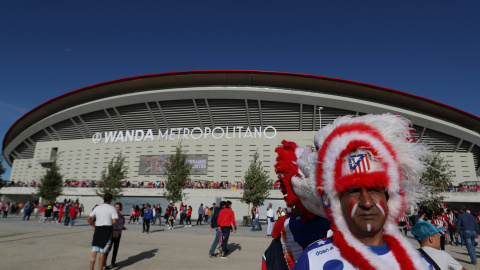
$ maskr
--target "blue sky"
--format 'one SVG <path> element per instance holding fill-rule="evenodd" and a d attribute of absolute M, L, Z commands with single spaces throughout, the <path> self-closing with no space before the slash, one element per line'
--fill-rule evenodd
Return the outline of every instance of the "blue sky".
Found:
<path fill-rule="evenodd" d="M 229 0 L 215 1 L 109 1 L 51 1 L 0 1 L 0 90 L 2 94 L 0 101 L 0 132 L 2 141 L 6 132 L 18 118 L 41 103 L 70 91 L 101 82 L 138 75 L 176 71 L 234 69 L 278 71 L 320 75 L 373 84 L 406 92 L 434 100 L 479 116 L 480 82 L 480 1 L 380 1 L 375 0 L 359 1 L 326 0 L 304 1 Z M 10 167 L 4 163 L 8 170 L 3 179 L 9 179 Z"/>

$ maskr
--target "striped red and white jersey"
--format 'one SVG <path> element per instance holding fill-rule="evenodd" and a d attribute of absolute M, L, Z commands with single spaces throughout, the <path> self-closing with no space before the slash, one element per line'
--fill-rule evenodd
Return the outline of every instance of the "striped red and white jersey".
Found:
<path fill-rule="evenodd" d="M 447 224 L 445 220 L 440 217 L 438 218 L 436 218 L 432 220 L 431 225 L 432 223 L 435 227 L 436 228 L 445 227 L 445 229 L 439 232 L 441 235 L 445 235 L 446 227 L 447 229 Z"/>
<path fill-rule="evenodd" d="M 402 215 L 404 216 L 399 217 L 398 222 L 404 221 L 408 223 L 408 217 L 406 215 Z"/>
<path fill-rule="evenodd" d="M 455 225 L 453 223 L 455 222 L 453 222 L 454 220 L 454 214 L 452 213 L 448 214 L 447 213 L 444 217 L 445 221 L 446 219 L 447 224 Z"/>
<path fill-rule="evenodd" d="M 451 231 L 455 230 L 455 221 L 454 223 L 455 217 L 453 213 L 449 213 L 451 214 L 446 214 L 444 217 L 444 218 L 446 222 L 448 227 L 446 228 Z"/>

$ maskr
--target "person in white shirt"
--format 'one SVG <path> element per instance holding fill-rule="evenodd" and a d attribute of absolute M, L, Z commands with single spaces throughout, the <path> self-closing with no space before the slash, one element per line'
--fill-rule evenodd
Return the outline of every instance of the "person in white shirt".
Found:
<path fill-rule="evenodd" d="M 274 218 L 274 214 L 272 204 L 270 203 L 267 208 L 267 221 L 268 225 L 267 230 L 267 236 L 271 236 L 272 234 Z"/>
<path fill-rule="evenodd" d="M 415 238 L 419 243 L 421 247 L 419 251 L 428 259 L 430 260 L 436 269 L 443 270 L 466 270 L 459 262 L 454 259 L 451 255 L 444 251 L 440 250 L 440 238 L 439 233 L 446 228 L 442 227 L 436 228 L 428 222 L 424 221 L 419 221 L 416 225 L 412 227 L 411 231 Z"/>
<path fill-rule="evenodd" d="M 96 258 L 96 254 L 100 252 L 99 259 L 99 269 L 102 270 L 104 267 L 105 257 L 108 253 L 111 246 L 113 229 L 113 225 L 117 223 L 118 215 L 116 210 L 111 204 L 113 198 L 111 194 L 104 194 L 104 204 L 95 207 L 88 217 L 87 221 L 91 226 L 95 228 L 92 244 L 93 247 L 90 262 L 90 270 L 94 269 Z M 95 218 L 95 221 L 92 219 Z"/>

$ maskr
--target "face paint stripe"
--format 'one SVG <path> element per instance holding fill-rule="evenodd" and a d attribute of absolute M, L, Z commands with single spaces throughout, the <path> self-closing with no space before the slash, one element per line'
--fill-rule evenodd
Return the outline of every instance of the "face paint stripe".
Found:
<path fill-rule="evenodd" d="M 383 204 L 383 202 L 381 201 L 378 203 L 376 203 L 377 208 L 380 210 L 384 217 L 386 216 L 385 211 Z"/>
<path fill-rule="evenodd" d="M 349 211 L 349 215 L 352 219 L 354 215 L 358 206 L 358 204 L 353 201 L 350 204 Z"/>
<path fill-rule="evenodd" d="M 367 231 L 370 232 L 374 230 L 374 224 L 373 223 L 369 223 L 368 225 L 367 223 Z"/>

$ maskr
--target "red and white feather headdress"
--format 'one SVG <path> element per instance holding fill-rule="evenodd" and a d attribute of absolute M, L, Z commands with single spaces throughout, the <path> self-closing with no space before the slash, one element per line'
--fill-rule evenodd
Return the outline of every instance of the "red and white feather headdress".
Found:
<path fill-rule="evenodd" d="M 287 205 L 301 207 L 311 213 L 329 218 L 334 232 L 334 242 L 344 257 L 361 269 L 381 269 L 375 254 L 366 246 L 357 240 L 349 230 L 341 210 L 339 198 L 340 193 L 354 186 L 375 187 L 385 187 L 389 195 L 387 220 L 384 226 L 384 237 L 402 269 L 421 269 L 423 260 L 417 252 L 400 233 L 397 227 L 398 217 L 404 214 L 408 207 L 417 204 L 425 194 L 425 189 L 420 184 L 420 178 L 426 167 L 425 162 L 432 154 L 427 145 L 416 140 L 411 134 L 411 122 L 401 116 L 389 114 L 367 115 L 358 117 L 348 116 L 341 117 L 323 128 L 316 135 L 314 141 L 316 149 L 304 149 L 291 142 L 282 142 L 283 146 L 276 149 L 278 154 L 276 168 Z"/>

